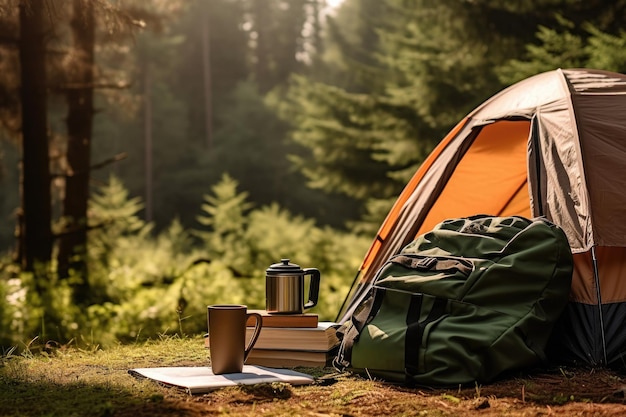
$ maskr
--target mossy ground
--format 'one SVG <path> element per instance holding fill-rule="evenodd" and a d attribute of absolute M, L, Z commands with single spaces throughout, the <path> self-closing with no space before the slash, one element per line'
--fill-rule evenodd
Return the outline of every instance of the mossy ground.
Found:
<path fill-rule="evenodd" d="M 576 369 L 559 368 L 505 379 L 489 385 L 448 389 L 407 388 L 348 374 L 339 374 L 331 368 L 298 370 L 314 375 L 317 379 L 314 385 L 294 387 L 284 384 L 264 384 L 221 389 L 207 394 L 191 396 L 182 390 L 135 378 L 128 374 L 128 370 L 138 367 L 175 366 L 202 366 L 208 364 L 208 355 L 201 338 L 183 338 L 170 337 L 160 340 L 119 346 L 103 350 L 96 347 L 84 348 L 69 346 L 62 347 L 32 343 L 21 353 L 5 352 L 0 362 L 0 416 L 121 416 L 136 417 L 229 415 L 238 416 L 538 416 L 558 415 L 579 416 L 626 416 L 626 385 L 623 375 L 606 370 Z"/>

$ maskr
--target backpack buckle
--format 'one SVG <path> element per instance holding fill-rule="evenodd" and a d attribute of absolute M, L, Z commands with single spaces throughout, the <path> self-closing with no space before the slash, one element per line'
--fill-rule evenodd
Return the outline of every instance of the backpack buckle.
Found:
<path fill-rule="evenodd" d="M 425 270 L 425 271 L 429 270 L 437 263 L 437 259 L 432 257 L 427 257 L 421 259 L 415 263 L 414 263 L 413 267 L 416 269 Z"/>

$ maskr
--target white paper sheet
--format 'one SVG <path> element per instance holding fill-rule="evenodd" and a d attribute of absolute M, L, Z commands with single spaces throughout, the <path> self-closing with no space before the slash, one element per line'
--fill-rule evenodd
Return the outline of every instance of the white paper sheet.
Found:
<path fill-rule="evenodd" d="M 139 368 L 132 369 L 128 371 L 131 375 L 148 378 L 166 384 L 184 388 L 191 394 L 205 393 L 219 388 L 243 384 L 252 384 L 278 382 L 283 382 L 295 385 L 312 384 L 314 380 L 313 376 L 287 369 L 279 369 L 248 365 L 244 365 L 242 373 L 215 375 L 210 367 L 173 367 Z"/>

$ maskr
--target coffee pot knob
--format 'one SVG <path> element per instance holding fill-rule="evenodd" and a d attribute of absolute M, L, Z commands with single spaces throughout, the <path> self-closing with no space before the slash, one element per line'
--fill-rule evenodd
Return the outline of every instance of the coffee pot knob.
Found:
<path fill-rule="evenodd" d="M 281 258 L 281 262 L 273 264 L 266 270 L 266 273 L 271 274 L 289 273 L 291 274 L 295 273 L 298 274 L 304 272 L 299 265 L 290 262 L 290 259 L 286 258 Z"/>

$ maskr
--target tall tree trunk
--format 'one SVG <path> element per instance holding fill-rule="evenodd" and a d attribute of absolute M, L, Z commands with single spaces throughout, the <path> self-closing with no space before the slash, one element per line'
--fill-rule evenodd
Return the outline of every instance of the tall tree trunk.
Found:
<path fill-rule="evenodd" d="M 58 270 L 60 277 L 68 277 L 71 269 L 75 271 L 78 279 L 74 285 L 74 302 L 80 305 L 88 302 L 90 291 L 86 258 L 87 250 L 87 208 L 89 197 L 91 139 L 94 112 L 93 101 L 95 22 L 92 0 L 73 0 L 73 14 L 71 22 L 71 28 L 74 47 L 70 82 L 66 94 L 68 113 L 66 123 L 68 136 L 67 151 L 67 171 L 63 209 L 63 215 L 67 223 L 67 228 L 60 241 L 58 260 Z"/>
<path fill-rule="evenodd" d="M 272 66 L 271 46 L 269 46 L 271 30 L 273 23 L 271 19 L 271 0 L 252 0 L 252 11 L 254 22 L 254 29 L 256 33 L 255 63 L 254 68 L 255 77 L 259 90 L 263 94 L 268 92 L 273 85 L 272 72 L 270 67 Z"/>
<path fill-rule="evenodd" d="M 211 15 L 210 4 L 208 1 L 205 6 L 202 27 L 202 60 L 204 87 L 205 115 L 205 145 L 207 150 L 211 150 L 212 144 L 212 121 L 213 117 L 212 102 L 212 85 L 211 62 L 210 33 L 210 17 Z"/>
<path fill-rule="evenodd" d="M 144 114 L 144 164 L 145 186 L 145 221 L 150 223 L 153 219 L 153 135 L 152 125 L 153 127 L 152 97 L 151 93 L 152 89 L 151 74 L 151 65 L 146 61 L 144 68 L 144 92 L 143 96 Z"/>
<path fill-rule="evenodd" d="M 44 32 L 43 15 L 45 8 L 45 0 L 21 0 L 19 7 L 20 35 L 19 45 L 21 86 L 23 153 L 21 184 L 23 225 L 21 229 L 22 265 L 25 270 L 33 271 L 38 262 L 48 263 L 51 258 L 52 239 L 51 226 L 51 181 L 49 161 L 49 147 L 47 129 L 47 104 Z M 42 287 L 38 285 L 40 292 Z"/>

